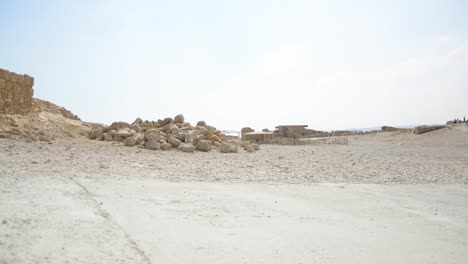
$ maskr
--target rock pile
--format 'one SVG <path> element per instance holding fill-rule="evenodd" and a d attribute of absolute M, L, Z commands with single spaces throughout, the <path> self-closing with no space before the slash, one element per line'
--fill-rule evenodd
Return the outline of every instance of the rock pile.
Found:
<path fill-rule="evenodd" d="M 237 140 L 227 137 L 219 130 L 212 126 L 208 125 L 204 121 L 200 121 L 194 126 L 185 121 L 184 116 L 180 114 L 173 118 L 169 117 L 158 121 L 144 121 L 139 117 L 131 124 L 124 122 L 115 122 L 108 126 L 94 126 L 89 135 L 89 139 L 104 141 L 114 141 L 121 142 L 126 146 L 137 146 L 152 150 L 162 150 L 167 151 L 172 149 L 176 149 L 185 152 L 192 153 L 196 150 L 206 152 L 216 150 L 222 153 L 237 153 L 239 147 L 250 153 L 260 149 L 259 145 Z"/>

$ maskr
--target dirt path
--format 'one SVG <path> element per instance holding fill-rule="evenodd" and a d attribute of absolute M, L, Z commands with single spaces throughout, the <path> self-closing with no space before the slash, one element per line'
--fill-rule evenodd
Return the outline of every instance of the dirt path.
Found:
<path fill-rule="evenodd" d="M 242 183 L 173 183 L 147 179 L 94 179 L 90 178 L 1 176 L 0 181 L 0 263 L 96 263 L 96 259 L 101 263 L 463 263 L 468 257 L 468 187 L 464 185 L 305 185 Z"/>

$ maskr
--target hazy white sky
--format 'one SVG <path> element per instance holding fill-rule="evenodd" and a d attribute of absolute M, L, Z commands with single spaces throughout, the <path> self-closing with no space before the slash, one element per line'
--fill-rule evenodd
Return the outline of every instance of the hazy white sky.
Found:
<path fill-rule="evenodd" d="M 327 0 L 256 1 L 252 0 L 142 1 L 91 0 L 87 1 L 16 1 L 0 0 L 0 68 L 35 76 L 35 96 L 69 108 L 84 120 L 105 123 L 122 120 L 131 122 L 137 117 L 152 120 L 182 113 L 193 123 L 201 119 L 220 128 L 238 130 L 242 127 L 272 128 L 280 124 L 307 124 L 312 128 L 325 130 L 390 125 L 405 125 L 441 122 L 468 114 L 468 2 L 444 0 L 339 1 Z"/>

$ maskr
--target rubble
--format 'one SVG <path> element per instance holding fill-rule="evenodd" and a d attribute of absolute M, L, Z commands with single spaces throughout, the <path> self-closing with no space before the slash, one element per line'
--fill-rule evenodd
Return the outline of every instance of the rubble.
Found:
<path fill-rule="evenodd" d="M 95 126 L 89 134 L 89 138 L 95 140 L 121 142 L 126 146 L 137 146 L 151 150 L 163 150 L 167 151 L 173 149 L 189 153 L 197 151 L 206 152 L 214 150 L 224 153 L 238 153 L 239 149 L 237 145 L 241 145 L 244 150 L 249 153 L 254 152 L 260 148 L 258 144 L 250 144 L 250 142 L 240 142 L 230 137 L 226 137 L 223 132 L 214 127 L 209 125 L 204 121 L 197 122 L 195 127 L 186 121 L 184 115 L 180 114 L 173 118 L 169 117 L 155 121 L 142 120 L 141 118 L 137 118 L 134 122 L 130 124 L 126 122 L 114 122 L 109 126 Z"/>

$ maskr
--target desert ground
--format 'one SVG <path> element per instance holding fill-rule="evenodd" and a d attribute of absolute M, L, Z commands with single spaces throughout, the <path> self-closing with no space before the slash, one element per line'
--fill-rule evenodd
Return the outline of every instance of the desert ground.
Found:
<path fill-rule="evenodd" d="M 49 141 L 30 141 L 0 138 L 0 263 L 466 263 L 468 254 L 468 126 L 451 126 L 443 129 L 420 135 L 396 131 L 349 137 L 349 145 L 316 145 L 294 146 L 262 145 L 259 151 L 252 153 L 240 153 L 157 151 L 125 146 L 113 142 L 93 141 L 80 137 L 72 139 L 59 138 Z"/>

